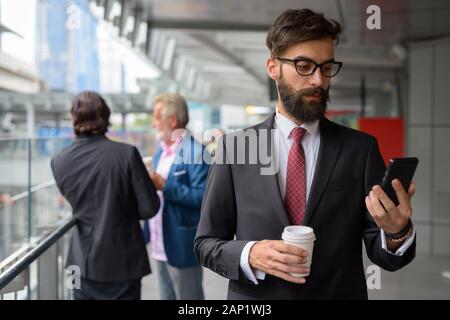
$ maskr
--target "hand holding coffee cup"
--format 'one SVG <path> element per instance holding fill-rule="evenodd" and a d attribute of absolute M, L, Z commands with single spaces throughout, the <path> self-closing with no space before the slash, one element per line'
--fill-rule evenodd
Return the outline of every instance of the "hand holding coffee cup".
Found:
<path fill-rule="evenodd" d="M 305 277 L 309 275 L 309 269 L 311 265 L 315 236 L 313 229 L 309 227 L 295 225 L 291 226 L 285 227 L 282 237 L 284 243 L 293 245 L 298 247 L 308 252 L 306 264 L 308 271 L 303 273 L 291 273 L 292 276 L 297 277 Z"/>
<path fill-rule="evenodd" d="M 306 265 L 307 261 L 308 253 L 307 251 L 295 245 L 284 243 L 283 240 L 260 240 L 251 247 L 249 254 L 249 262 L 250 266 L 263 272 L 290 282 L 301 284 L 307 281 L 302 277 L 293 276 L 292 274 L 305 274 L 309 273 L 309 269 Z"/>

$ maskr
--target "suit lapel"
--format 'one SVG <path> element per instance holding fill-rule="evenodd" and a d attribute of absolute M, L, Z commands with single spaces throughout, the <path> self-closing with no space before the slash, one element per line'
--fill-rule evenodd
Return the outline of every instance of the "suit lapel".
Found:
<path fill-rule="evenodd" d="M 278 176 L 278 171 L 276 174 L 268 175 L 263 175 L 262 178 L 264 182 L 264 190 L 266 194 L 266 199 L 268 199 L 271 204 L 273 209 L 284 227 L 290 225 L 287 213 L 285 208 L 284 203 L 280 190 Z M 275 113 L 273 113 L 272 116 L 267 119 L 262 123 L 256 127 L 256 131 L 259 137 L 259 130 L 263 129 L 268 130 L 268 143 L 272 143 L 273 139 L 271 130 L 274 129 L 274 121 Z M 271 164 L 278 160 L 277 159 L 272 146 L 267 149 L 271 151 Z M 263 167 L 260 163 L 258 170 L 258 174 L 261 174 L 260 168 Z"/>
<path fill-rule="evenodd" d="M 317 163 L 308 201 L 304 221 L 304 225 L 309 225 L 315 210 L 327 184 L 339 154 L 342 144 L 342 139 L 336 126 L 326 118 L 321 118 L 319 130 L 320 130 L 321 139 Z"/>
<path fill-rule="evenodd" d="M 273 175 L 269 175 L 265 176 L 268 182 L 264 185 L 268 186 L 265 188 L 266 192 L 267 199 L 269 199 L 275 212 L 280 220 L 283 226 L 288 226 L 291 224 L 289 220 L 288 216 L 280 190 L 278 178 L 278 173 Z"/>

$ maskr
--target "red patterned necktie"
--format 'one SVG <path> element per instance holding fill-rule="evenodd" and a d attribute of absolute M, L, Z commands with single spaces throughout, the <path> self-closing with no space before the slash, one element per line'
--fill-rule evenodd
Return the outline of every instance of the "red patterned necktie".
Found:
<path fill-rule="evenodd" d="M 290 217 L 290 220 L 293 225 L 301 225 L 304 218 L 306 206 L 306 165 L 304 149 L 301 142 L 306 132 L 305 128 L 297 127 L 291 131 L 292 143 L 288 157 L 288 162 L 286 180 L 285 207 Z"/>

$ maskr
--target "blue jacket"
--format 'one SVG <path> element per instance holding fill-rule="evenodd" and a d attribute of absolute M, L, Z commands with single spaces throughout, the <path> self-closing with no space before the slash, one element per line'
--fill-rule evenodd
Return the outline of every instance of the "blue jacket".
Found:
<path fill-rule="evenodd" d="M 163 235 L 164 247 L 168 262 L 172 266 L 179 268 L 186 268 L 195 266 L 199 264 L 197 259 L 194 254 L 193 244 L 200 216 L 200 212 L 209 166 L 205 161 L 210 157 L 204 146 L 195 140 L 188 134 L 183 140 L 178 150 L 173 164 L 171 168 L 163 190 L 164 205 L 163 206 Z M 163 149 L 159 148 L 153 158 L 153 168 L 157 168 Z M 147 242 L 150 240 L 150 231 L 147 219 L 144 224 L 144 235 Z"/>

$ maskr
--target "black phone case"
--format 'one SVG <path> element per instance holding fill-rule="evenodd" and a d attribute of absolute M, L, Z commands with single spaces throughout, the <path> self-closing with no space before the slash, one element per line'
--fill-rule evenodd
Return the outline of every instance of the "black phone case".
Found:
<path fill-rule="evenodd" d="M 384 176 L 380 185 L 383 189 L 389 198 L 393 201 L 396 206 L 399 204 L 395 191 L 392 186 L 392 180 L 396 179 L 396 178 L 400 180 L 406 192 L 408 191 L 411 182 L 418 164 L 418 159 L 414 157 L 409 158 L 395 158 L 391 159 L 387 168 Z"/>

